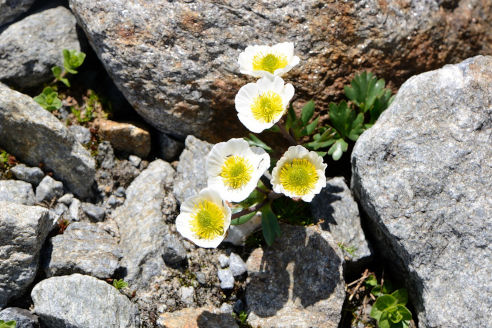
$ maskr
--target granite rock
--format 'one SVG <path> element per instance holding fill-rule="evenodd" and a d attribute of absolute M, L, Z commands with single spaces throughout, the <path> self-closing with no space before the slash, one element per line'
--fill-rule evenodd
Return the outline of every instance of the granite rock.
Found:
<path fill-rule="evenodd" d="M 11 180 L 0 180 L 0 201 L 11 202 L 27 205 L 34 205 L 35 201 L 35 196 L 31 184 L 23 181 Z"/>
<path fill-rule="evenodd" d="M 324 231 L 317 226 L 306 227 L 281 225 L 282 234 L 271 247 L 254 249 L 247 261 L 248 275 L 246 290 L 246 300 L 249 310 L 248 323 L 254 327 L 259 326 L 266 328 L 295 327 L 299 328 L 318 327 L 338 327 L 345 297 L 344 282 L 342 272 L 342 262 L 341 253 L 329 232 Z"/>
<path fill-rule="evenodd" d="M 140 322 L 138 309 L 129 299 L 112 286 L 107 283 L 93 277 L 77 274 L 49 278 L 40 282 L 33 288 L 31 295 L 34 305 L 34 312 L 39 316 L 41 323 L 50 328 L 64 328 L 68 327 L 79 328 L 104 328 L 113 327 L 138 328 Z"/>
<path fill-rule="evenodd" d="M 76 19 L 68 9 L 60 6 L 31 15 L 11 25 L 0 34 L 0 81 L 21 88 L 34 87 L 53 80 L 52 66 L 63 66 L 62 49 L 69 49 L 81 50 L 76 30 Z M 3 14 L 0 8 L 0 17 Z"/>
<path fill-rule="evenodd" d="M 81 222 L 76 222 L 70 224 L 63 234 L 55 236 L 49 240 L 43 255 L 43 269 L 48 277 L 72 274 L 77 273 L 88 275 L 101 279 L 112 278 L 120 267 L 119 262 L 121 258 L 117 240 L 107 232 L 96 224 Z"/>
<path fill-rule="evenodd" d="M 62 196 L 63 194 L 63 184 L 59 181 L 54 180 L 54 179 L 47 175 L 43 179 L 39 184 L 36 189 L 36 202 L 46 202 L 50 203 L 52 200 Z"/>
<path fill-rule="evenodd" d="M 15 328 L 40 328 L 39 324 L 38 317 L 34 315 L 29 311 L 25 309 L 10 307 L 0 311 L 0 320 L 3 320 L 7 322 L 12 320 L 17 322 Z"/>
<path fill-rule="evenodd" d="M 27 166 L 23 164 L 19 164 L 10 169 L 14 177 L 20 180 L 30 183 L 35 186 L 36 186 L 40 183 L 44 176 L 43 172 L 40 168 L 36 167 L 27 167 Z"/>
<path fill-rule="evenodd" d="M 311 202 L 311 211 L 316 221 L 323 221 L 321 227 L 331 233 L 334 239 L 343 251 L 346 262 L 357 266 L 367 263 L 372 254 L 361 226 L 361 222 L 357 203 L 355 201 L 349 188 L 346 184 L 343 177 L 336 177 L 327 181 L 326 185 L 321 191 Z"/>
<path fill-rule="evenodd" d="M 0 26 L 1 26 L 12 21 L 19 16 L 28 10 L 34 2 L 36 0 L 0 0 Z"/>
<path fill-rule="evenodd" d="M 121 152 L 129 154 L 133 154 L 143 158 L 147 157 L 151 149 L 151 139 L 150 134 L 147 130 L 132 123 L 117 122 L 108 120 L 98 119 L 94 123 L 98 128 L 99 135 L 105 140 L 109 141 L 114 149 Z"/>
<path fill-rule="evenodd" d="M 239 74 L 237 59 L 240 52 L 249 44 L 269 44 L 285 41 L 294 41 L 301 63 L 286 78 L 294 82 L 299 100 L 297 107 L 313 97 L 320 107 L 325 107 L 335 94 L 343 91 L 343 86 L 355 72 L 368 69 L 398 86 L 411 75 L 481 53 L 492 54 L 492 7 L 485 0 L 440 0 L 332 1 L 316 0 L 294 1 L 289 0 L 244 2 L 237 0 L 221 1 L 159 1 L 135 3 L 124 0 L 69 0 L 70 6 L 96 52 L 117 85 L 139 114 L 160 131 L 183 136 L 191 134 L 210 141 L 223 140 L 231 136 L 244 136 L 246 131 L 237 118 L 233 103 L 235 95 L 240 87 L 250 80 Z"/>
<path fill-rule="evenodd" d="M 126 191 L 126 199 L 124 204 L 115 210 L 114 218 L 119 227 L 120 235 L 120 246 L 123 253 L 122 266 L 126 268 L 127 272 L 125 280 L 136 286 L 146 286 L 152 277 L 159 273 L 166 264 L 176 264 L 186 259 L 186 251 L 181 241 L 170 228 L 166 220 L 174 219 L 177 209 L 176 201 L 171 192 L 171 187 L 174 179 L 175 171 L 169 164 L 161 160 L 155 160 L 133 181 Z"/>
<path fill-rule="evenodd" d="M 91 196 L 91 189 L 95 174 L 95 163 L 89 152 L 79 144 L 64 125 L 54 116 L 29 97 L 13 90 L 0 83 L 0 146 L 28 165 L 36 166 L 42 161 L 47 171 L 52 171 L 55 178 L 64 182 L 67 187 L 78 196 L 83 198 Z"/>
<path fill-rule="evenodd" d="M 185 139 L 185 148 L 181 154 L 179 160 L 176 170 L 177 172 L 173 187 L 173 191 L 176 198 L 180 203 L 184 202 L 186 199 L 199 193 L 201 189 L 205 188 L 207 184 L 205 165 L 206 158 L 213 145 L 207 142 L 198 139 L 190 135 Z"/>
<path fill-rule="evenodd" d="M 81 207 L 83 211 L 87 216 L 89 219 L 98 222 L 103 221 L 106 215 L 105 210 L 103 207 L 95 205 L 91 203 L 82 203 Z"/>
<path fill-rule="evenodd" d="M 492 203 L 489 191 L 492 187 L 492 77 L 492 57 L 477 56 L 456 64 L 415 76 L 403 84 L 391 106 L 384 112 L 374 126 L 359 137 L 352 154 L 352 189 L 368 216 L 368 226 L 382 255 L 398 269 L 407 285 L 421 327 L 488 327 L 492 321 L 492 285 L 490 281 L 492 274 Z"/>
<path fill-rule="evenodd" d="M 230 259 L 229 268 L 231 271 L 234 277 L 236 277 L 240 276 L 246 272 L 247 272 L 247 268 L 246 264 L 239 255 L 236 254 L 232 252 L 230 255 Z"/>
<path fill-rule="evenodd" d="M 91 140 L 91 133 L 89 129 L 85 127 L 78 125 L 69 125 L 68 129 L 73 135 L 77 141 L 81 144 L 86 144 L 90 142 Z"/>
<path fill-rule="evenodd" d="M 218 277 L 220 281 L 220 285 L 221 289 L 233 289 L 235 280 L 232 271 L 228 268 L 224 269 L 219 269 L 218 272 Z"/>
<path fill-rule="evenodd" d="M 41 207 L 33 206 L 29 206 L 8 202 L 0 202 L 0 308 L 4 307 L 10 299 L 20 296 L 29 286 L 34 280 L 38 267 L 40 250 L 52 226 L 49 215 L 48 210 Z"/>

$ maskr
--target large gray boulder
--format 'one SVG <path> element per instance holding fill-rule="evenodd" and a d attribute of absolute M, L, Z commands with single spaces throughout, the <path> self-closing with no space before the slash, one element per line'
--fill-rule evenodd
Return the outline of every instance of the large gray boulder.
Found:
<path fill-rule="evenodd" d="M 350 74 L 366 68 L 398 85 L 411 75 L 483 52 L 492 54 L 492 47 L 489 41 L 492 35 L 492 9 L 486 1 L 474 0 L 407 0 L 388 0 L 336 1 L 328 3 L 323 0 L 290 1 L 160 1 L 132 2 L 125 0 L 69 0 L 70 5 L 96 52 L 117 85 L 139 114 L 159 130 L 184 136 L 190 134 L 213 141 L 231 136 L 243 136 L 245 130 L 238 121 L 233 104 L 235 93 L 248 79 L 239 74 L 237 59 L 240 52 L 249 44 L 269 44 L 285 41 L 294 41 L 301 63 L 287 78 L 295 82 L 299 97 L 307 101 L 314 97 L 318 105 L 326 105 L 334 93 L 339 93 Z"/>
<path fill-rule="evenodd" d="M 11 180 L 0 180 L 0 201 L 11 202 L 27 205 L 34 205 L 35 201 L 35 196 L 31 184 L 23 181 Z"/>
<path fill-rule="evenodd" d="M 170 164 L 161 160 L 155 160 L 133 181 L 126 191 L 126 199 L 124 204 L 115 211 L 114 218 L 119 227 L 120 237 L 120 246 L 123 253 L 123 258 L 121 262 L 127 273 L 125 280 L 135 287 L 139 286 L 145 287 L 153 276 L 158 275 L 165 267 L 166 263 L 171 265 L 176 264 L 186 259 L 186 251 L 180 239 L 170 229 L 168 223 L 174 221 L 177 209 L 176 200 L 172 194 L 171 189 L 175 173 Z"/>
<path fill-rule="evenodd" d="M 412 77 L 402 86 L 390 108 L 385 111 L 374 126 L 359 138 L 352 153 L 353 189 L 368 216 L 368 225 L 377 239 L 381 253 L 403 272 L 421 327 L 488 327 L 492 321 L 492 284 L 490 278 L 492 274 L 492 199 L 490 193 L 492 186 L 492 57 L 477 56 L 455 65 L 447 65 L 440 69 Z"/>
<path fill-rule="evenodd" d="M 48 277 L 77 273 L 93 276 L 101 279 L 112 278 L 120 267 L 119 262 L 121 255 L 118 245 L 117 240 L 102 228 L 95 224 L 83 222 L 76 222 L 70 224 L 63 234 L 54 237 L 50 239 L 44 252 L 43 269 Z"/>
<path fill-rule="evenodd" d="M 138 328 L 140 322 L 137 306 L 110 284 L 92 277 L 78 274 L 68 276 L 54 277 L 46 279 L 40 282 L 33 288 L 31 295 L 34 305 L 34 312 L 39 316 L 41 323 L 50 328 L 106 328 L 110 327 L 127 328 Z"/>
<path fill-rule="evenodd" d="M 32 87 L 53 80 L 52 67 L 57 65 L 62 67 L 63 63 L 62 49 L 74 49 L 80 51 L 80 46 L 76 31 L 76 19 L 69 10 L 61 6 L 59 7 L 45 10 L 36 14 L 31 15 L 11 25 L 0 34 L 0 81 L 21 88 Z M 3 13 L 0 8 L 0 18 Z"/>
<path fill-rule="evenodd" d="M 34 2 L 36 0 L 0 0 L 0 26 L 9 22 L 13 20 L 28 10 Z"/>
<path fill-rule="evenodd" d="M 51 227 L 51 223 L 48 210 L 41 207 L 33 206 L 27 206 L 15 203 L 0 201 L 0 308 L 4 307 L 10 299 L 20 296 L 34 280 L 38 268 L 39 256 L 40 250 Z"/>
<path fill-rule="evenodd" d="M 15 156 L 20 160 L 32 166 L 37 166 L 40 162 L 44 163 L 46 169 L 53 172 L 56 178 L 63 181 L 68 188 L 82 199 L 91 196 L 91 188 L 94 181 L 95 171 L 95 162 L 88 151 L 77 141 L 62 123 L 28 96 L 15 91 L 0 83 L 0 146 Z"/>
<path fill-rule="evenodd" d="M 321 226 L 324 230 L 331 232 L 333 238 L 344 254 L 345 259 L 351 269 L 356 269 L 368 262 L 372 254 L 361 225 L 358 206 L 354 199 L 350 190 L 346 184 L 343 177 L 336 177 L 327 181 L 326 185 L 319 194 L 315 196 L 311 203 L 311 211 L 316 221 L 322 221 Z"/>
<path fill-rule="evenodd" d="M 288 328 L 293 327 L 300 328 L 319 327 L 334 328 L 338 327 L 345 297 L 344 282 L 342 271 L 342 255 L 329 232 L 324 231 L 317 226 L 306 227 L 283 225 L 281 237 L 277 239 L 271 247 L 258 248 L 253 251 L 247 261 L 248 277 L 246 289 L 246 300 L 249 310 L 248 323 L 255 327 L 260 326 L 264 328 Z"/>

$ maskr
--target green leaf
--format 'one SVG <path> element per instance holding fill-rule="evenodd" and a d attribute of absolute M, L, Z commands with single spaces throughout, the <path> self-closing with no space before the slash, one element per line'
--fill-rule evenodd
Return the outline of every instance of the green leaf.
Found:
<path fill-rule="evenodd" d="M 69 78 L 60 78 L 59 81 L 60 81 L 68 87 L 70 87 L 70 83 L 68 79 Z"/>
<path fill-rule="evenodd" d="M 378 328 L 392 328 L 392 323 L 389 319 L 389 315 L 387 312 L 383 312 L 379 320 L 378 321 Z"/>
<path fill-rule="evenodd" d="M 378 285 L 378 283 L 376 278 L 372 273 L 365 281 L 366 286 L 370 286 L 374 287 Z"/>
<path fill-rule="evenodd" d="M 389 295 L 383 295 L 379 297 L 378 297 L 376 301 L 373 305 L 371 311 L 370 316 L 375 319 L 379 321 L 380 318 L 384 311 L 392 306 L 396 305 L 397 301 L 396 300 L 393 296 Z"/>
<path fill-rule="evenodd" d="M 268 246 L 271 246 L 276 238 L 281 235 L 281 232 L 276 215 L 272 211 L 270 204 L 264 206 L 261 210 L 262 214 L 262 229 L 264 238 Z"/>
<path fill-rule="evenodd" d="M 363 114 L 356 115 L 355 111 L 350 108 L 345 101 L 341 101 L 338 105 L 334 103 L 330 103 L 329 108 L 329 118 L 333 126 L 340 135 L 344 138 L 349 138 L 355 141 L 358 137 L 363 131 L 363 122 L 364 118 Z"/>
<path fill-rule="evenodd" d="M 58 94 L 54 89 L 50 87 L 47 87 L 43 89 L 42 93 L 32 99 L 35 101 L 39 104 L 45 109 L 49 111 L 53 111 L 58 109 L 62 107 L 62 103 L 60 99 L 58 98 Z"/>
<path fill-rule="evenodd" d="M 312 134 L 315 130 L 318 124 L 319 118 L 318 116 L 315 120 L 310 123 L 304 128 L 302 132 L 303 136 L 307 136 Z"/>
<path fill-rule="evenodd" d="M 0 320 L 0 328 L 15 328 L 16 326 L 16 321 L 13 320 L 6 322 L 4 320 Z"/>
<path fill-rule="evenodd" d="M 231 220 L 231 225 L 239 225 L 243 224 L 247 222 L 255 216 L 256 212 L 252 212 L 252 213 L 247 214 L 235 219 Z"/>
<path fill-rule="evenodd" d="M 77 74 L 76 68 L 80 67 L 83 63 L 86 57 L 85 53 L 76 51 L 77 50 L 72 50 L 64 49 L 63 52 L 64 63 L 63 64 L 66 71 L 72 74 Z"/>
<path fill-rule="evenodd" d="M 280 131 L 280 129 L 278 125 L 273 125 L 272 127 L 267 130 L 275 133 L 279 133 Z"/>
<path fill-rule="evenodd" d="M 397 300 L 397 304 L 400 304 L 405 305 L 408 301 L 408 295 L 407 290 L 403 288 L 404 289 L 399 289 L 393 292 L 391 295 L 392 296 Z"/>
<path fill-rule="evenodd" d="M 297 120 L 297 117 L 292 105 L 292 103 L 290 103 L 288 109 L 288 114 L 286 120 L 285 126 L 287 131 L 290 129 Z"/>
<path fill-rule="evenodd" d="M 402 321 L 410 321 L 412 318 L 412 314 L 405 306 L 401 304 L 397 304 L 396 306 L 397 310 L 401 315 L 402 317 Z"/>
<path fill-rule="evenodd" d="M 343 154 L 343 152 L 347 151 L 348 147 L 348 144 L 342 139 L 338 139 L 330 148 L 328 151 L 328 155 L 331 155 L 334 161 L 335 160 L 336 161 L 340 159 Z"/>
<path fill-rule="evenodd" d="M 326 156 L 327 152 L 320 151 L 316 151 L 317 154 L 321 157 L 322 157 Z"/>
<path fill-rule="evenodd" d="M 57 80 L 58 79 L 59 79 L 62 73 L 62 68 L 59 66 L 55 66 L 51 69 L 53 73 L 53 74 Z"/>
<path fill-rule="evenodd" d="M 356 118 L 352 123 L 349 134 L 348 133 L 348 138 L 353 141 L 356 141 L 361 134 L 362 134 L 364 130 L 363 126 L 364 116 L 362 113 L 359 113 Z"/>
<path fill-rule="evenodd" d="M 242 138 L 247 141 L 250 146 L 256 146 L 262 148 L 268 152 L 272 152 L 272 148 L 262 141 L 257 137 L 254 135 L 250 133 L 249 136 L 249 138 Z"/>
<path fill-rule="evenodd" d="M 315 110 L 315 104 L 313 100 L 310 100 L 310 101 L 306 103 L 302 109 L 301 116 L 301 120 L 304 126 L 305 125 L 306 125 L 313 115 Z"/>
<path fill-rule="evenodd" d="M 113 279 L 113 285 L 117 290 L 128 287 L 128 283 L 126 282 L 122 279 Z"/>
<path fill-rule="evenodd" d="M 333 144 L 337 140 L 333 139 L 332 140 L 324 141 L 314 141 L 303 145 L 310 149 L 315 150 L 316 150 L 320 148 L 325 148 Z"/>

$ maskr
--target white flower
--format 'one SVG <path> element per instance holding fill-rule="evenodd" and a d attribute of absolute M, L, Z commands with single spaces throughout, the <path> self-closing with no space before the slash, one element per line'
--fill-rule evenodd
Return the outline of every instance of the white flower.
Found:
<path fill-rule="evenodd" d="M 285 112 L 290 101 L 294 94 L 294 87 L 290 84 L 284 84 L 284 81 L 279 77 L 275 77 L 273 80 L 266 78 L 259 79 L 256 83 L 248 83 L 240 89 L 235 98 L 235 106 L 238 113 L 239 120 L 252 132 L 259 133 L 271 127 L 280 120 Z"/>
<path fill-rule="evenodd" d="M 258 45 L 248 46 L 239 56 L 238 62 L 240 67 L 240 72 L 244 74 L 251 75 L 255 77 L 267 77 L 281 76 L 289 71 L 300 62 L 300 58 L 294 55 L 294 44 L 291 42 L 284 42 L 272 46 Z"/>
<path fill-rule="evenodd" d="M 270 165 L 270 157 L 264 150 L 258 147 L 249 147 L 248 143 L 243 139 L 234 138 L 226 142 L 222 142 L 214 145 L 207 158 L 206 163 L 206 169 L 208 180 L 208 187 L 217 190 L 221 197 L 225 200 L 235 202 L 239 202 L 247 198 L 257 185 L 258 181 Z"/>
<path fill-rule="evenodd" d="M 323 163 L 323 159 L 315 151 L 309 151 L 302 146 L 291 146 L 278 162 L 272 172 L 272 181 L 273 190 L 278 193 L 282 193 L 292 198 L 299 198 L 304 201 L 309 202 L 313 199 L 314 195 L 319 193 L 326 184 L 325 170 L 327 165 Z"/>
<path fill-rule="evenodd" d="M 200 191 L 199 195 L 188 198 L 180 207 L 180 213 L 176 219 L 176 226 L 179 233 L 183 236 L 199 246 L 207 248 L 216 248 L 223 240 L 229 227 L 231 220 L 231 209 L 225 203 L 217 192 L 209 187 Z"/>

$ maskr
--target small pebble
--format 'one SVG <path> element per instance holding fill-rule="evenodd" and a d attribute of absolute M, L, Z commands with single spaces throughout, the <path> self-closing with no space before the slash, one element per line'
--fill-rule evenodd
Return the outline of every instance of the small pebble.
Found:
<path fill-rule="evenodd" d="M 200 283 L 201 285 L 205 285 L 206 283 L 206 275 L 202 272 L 197 272 L 195 275 L 196 278 L 199 284 Z"/>
<path fill-rule="evenodd" d="M 182 286 L 179 291 L 179 296 L 180 294 L 181 301 L 187 305 L 192 305 L 194 301 L 194 289 L 192 286 L 186 287 L 187 286 Z"/>
<path fill-rule="evenodd" d="M 240 276 L 246 272 L 247 268 L 246 263 L 242 260 L 240 256 L 234 253 L 231 253 L 229 260 L 229 267 L 234 277 Z"/>
<path fill-rule="evenodd" d="M 229 257 L 228 257 L 224 254 L 220 254 L 219 257 L 219 263 L 221 268 L 225 268 L 225 267 L 229 266 Z"/>
<path fill-rule="evenodd" d="M 63 196 L 63 186 L 62 182 L 57 181 L 49 176 L 45 176 L 36 189 L 36 202 L 50 202 L 52 199 Z"/>
<path fill-rule="evenodd" d="M 233 311 L 233 306 L 227 303 L 223 303 L 220 308 L 220 312 L 223 313 L 232 313 Z"/>
<path fill-rule="evenodd" d="M 126 193 L 126 191 L 124 187 L 120 186 L 121 187 L 118 187 L 114 193 L 115 196 L 120 197 L 125 197 Z"/>
<path fill-rule="evenodd" d="M 58 199 L 58 203 L 61 203 L 67 206 L 70 206 L 74 198 L 73 194 L 69 193 L 67 193 Z"/>
<path fill-rule="evenodd" d="M 18 164 L 11 169 L 11 171 L 15 178 L 32 184 L 36 186 L 40 183 L 44 176 L 44 175 L 43 171 L 39 168 L 35 167 L 27 167 L 26 165 L 22 164 Z"/>
<path fill-rule="evenodd" d="M 74 198 L 69 208 L 69 216 L 71 221 L 80 221 L 79 214 L 79 210 L 81 206 L 81 203 L 79 199 Z"/>
<path fill-rule="evenodd" d="M 135 155 L 130 155 L 128 159 L 129 161 L 133 166 L 138 168 L 142 160 L 141 159 L 141 158 Z"/>
<path fill-rule="evenodd" d="M 78 125 L 72 125 L 68 127 L 68 129 L 79 143 L 84 144 L 85 144 L 89 143 L 91 139 L 91 135 L 90 130 L 82 126 Z"/>
<path fill-rule="evenodd" d="M 234 281 L 235 281 L 232 273 L 230 269 L 222 269 L 218 270 L 218 277 L 220 281 L 220 285 L 221 289 L 232 289 L 234 286 Z"/>
<path fill-rule="evenodd" d="M 103 221 L 105 217 L 105 212 L 104 208 L 95 205 L 90 203 L 82 203 L 82 209 L 87 216 L 91 219 L 98 222 Z"/>

